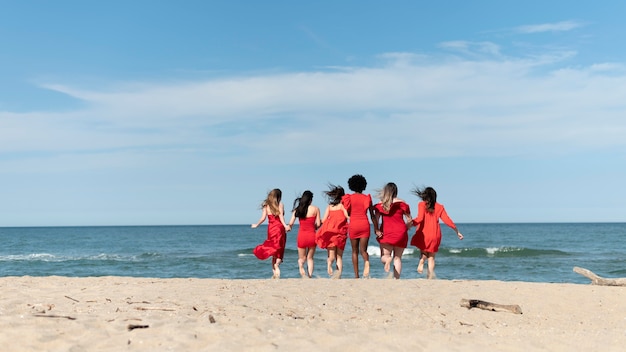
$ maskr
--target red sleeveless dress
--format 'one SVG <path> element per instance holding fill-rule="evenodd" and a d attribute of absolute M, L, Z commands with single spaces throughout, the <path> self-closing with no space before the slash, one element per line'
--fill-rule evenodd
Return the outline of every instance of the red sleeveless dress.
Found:
<path fill-rule="evenodd" d="M 271 215 L 271 214 L 267 216 L 269 221 L 268 226 L 268 230 L 267 239 L 261 244 L 255 247 L 253 251 L 254 255 L 259 259 L 263 260 L 274 256 L 283 260 L 286 242 L 286 232 L 285 228 L 281 222 L 279 216 Z"/>
<path fill-rule="evenodd" d="M 301 248 L 316 247 L 316 237 L 315 224 L 316 216 L 311 216 L 313 217 L 299 218 L 299 228 L 297 236 L 297 247 Z"/>
<path fill-rule="evenodd" d="M 342 250 L 345 248 L 348 228 L 347 219 L 342 209 L 330 210 L 328 218 L 321 225 L 316 234 L 316 242 L 319 247 L 323 249 L 336 247 Z"/>
<path fill-rule="evenodd" d="M 369 207 L 372 206 L 372 200 L 369 194 L 354 193 L 354 194 L 347 195 L 342 198 L 342 203 L 347 210 L 350 217 L 350 222 L 348 226 L 348 232 L 350 239 L 365 238 L 369 238 L 370 234 L 370 222 L 368 218 Z"/>

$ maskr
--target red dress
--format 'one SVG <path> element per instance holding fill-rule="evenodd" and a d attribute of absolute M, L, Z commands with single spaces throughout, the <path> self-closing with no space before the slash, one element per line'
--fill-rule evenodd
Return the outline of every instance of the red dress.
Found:
<path fill-rule="evenodd" d="M 336 247 L 342 250 L 345 248 L 348 228 L 347 219 L 342 208 L 337 210 L 329 210 L 328 218 L 321 225 L 316 234 L 316 242 L 319 247 L 323 249 L 330 247 Z"/>
<path fill-rule="evenodd" d="M 415 246 L 424 252 L 428 252 L 437 253 L 441 242 L 441 227 L 439 223 L 439 218 L 447 225 L 453 228 L 457 227 L 447 214 L 443 205 L 435 203 L 434 211 L 431 213 L 426 210 L 426 202 L 421 201 L 418 205 L 418 216 L 413 220 L 413 224 L 417 226 L 416 232 L 415 233 L 411 240 L 411 245 Z"/>
<path fill-rule="evenodd" d="M 369 194 L 366 195 L 361 193 L 355 193 L 350 195 L 345 195 L 342 199 L 342 203 L 347 210 L 350 216 L 350 220 L 348 228 L 348 231 L 350 239 L 365 238 L 369 238 L 370 234 L 370 223 L 367 215 L 370 207 L 372 206 L 372 200 Z"/>
<path fill-rule="evenodd" d="M 259 259 L 264 260 L 270 257 L 274 256 L 282 260 L 284 254 L 286 242 L 286 232 L 285 228 L 280 220 L 279 216 L 269 214 L 268 217 L 269 222 L 268 225 L 268 230 L 267 239 L 261 244 L 255 247 L 253 251 L 254 255 Z"/>
<path fill-rule="evenodd" d="M 406 223 L 404 220 L 404 214 L 410 213 L 410 208 L 408 204 L 402 201 L 400 202 L 395 202 L 391 204 L 389 211 L 385 211 L 381 203 L 376 204 L 375 208 L 379 211 L 382 216 L 382 225 L 381 229 L 383 236 L 379 239 L 378 239 L 381 244 L 388 244 L 395 247 L 406 248 L 408 243 L 408 235 Z"/>
<path fill-rule="evenodd" d="M 316 216 L 311 216 L 313 217 L 299 218 L 299 228 L 297 236 L 297 247 L 301 248 L 316 247 L 316 237 L 315 224 Z"/>

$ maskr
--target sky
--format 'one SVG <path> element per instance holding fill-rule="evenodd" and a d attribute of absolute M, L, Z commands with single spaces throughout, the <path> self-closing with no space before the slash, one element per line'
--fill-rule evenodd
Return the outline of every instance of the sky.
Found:
<path fill-rule="evenodd" d="M 410 192 L 416 187 L 432 186 L 456 223 L 523 222 L 626 222 L 626 48 L 624 44 L 626 1 L 602 1 L 375 1 L 365 0 L 327 1 L 174 1 L 152 0 L 67 1 L 0 0 L 0 226 L 185 225 L 256 223 L 261 214 L 259 206 L 271 189 L 281 188 L 288 219 L 295 198 L 305 190 L 314 192 L 314 204 L 324 209 L 327 203 L 323 193 L 330 184 L 346 186 L 351 175 L 362 174 L 368 181 L 366 192 L 373 195 L 388 182 L 394 182 L 416 216 L 418 198 Z"/>

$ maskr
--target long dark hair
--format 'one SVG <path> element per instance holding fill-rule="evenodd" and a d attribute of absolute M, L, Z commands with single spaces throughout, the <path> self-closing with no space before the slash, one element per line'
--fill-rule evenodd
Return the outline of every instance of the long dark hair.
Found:
<path fill-rule="evenodd" d="M 301 197 L 295 199 L 293 205 L 294 211 L 294 215 L 299 218 L 305 218 L 307 214 L 309 205 L 310 206 L 313 198 L 313 194 L 310 190 L 305 190 Z"/>
<path fill-rule="evenodd" d="M 437 202 L 437 194 L 433 187 L 426 187 L 422 189 L 422 188 L 417 187 L 411 192 L 413 193 L 422 199 L 426 204 L 427 211 L 432 213 L 434 211 L 436 200 Z"/>
<path fill-rule="evenodd" d="M 324 193 L 327 197 L 330 205 L 338 205 L 341 201 L 342 198 L 345 194 L 344 188 L 340 186 L 336 186 L 332 184 L 329 184 L 329 186 L 330 190 L 324 192 Z"/>

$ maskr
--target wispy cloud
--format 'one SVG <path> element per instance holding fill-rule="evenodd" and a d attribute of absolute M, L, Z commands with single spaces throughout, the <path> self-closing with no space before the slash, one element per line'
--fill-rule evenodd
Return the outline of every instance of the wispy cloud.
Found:
<path fill-rule="evenodd" d="M 525 25 L 514 28 L 517 33 L 525 33 L 530 34 L 534 33 L 551 32 L 561 32 L 568 31 L 584 26 L 583 22 L 573 21 L 563 21 L 559 22 L 529 25 Z"/>
<path fill-rule="evenodd" d="M 178 154 L 200 154 L 215 163 L 236 160 L 240 162 L 274 162 L 272 156 L 279 149 L 283 158 L 293 161 L 313 146 L 322 154 L 330 152 L 339 141 L 342 146 L 341 159 L 350 160 L 387 158 L 391 149 L 396 157 L 415 157 L 417 151 L 430 156 L 484 156 L 539 155 L 605 148 L 624 148 L 626 97 L 626 74 L 620 64 L 600 63 L 587 67 L 571 68 L 564 61 L 568 56 L 550 53 L 540 57 L 503 57 L 488 45 L 475 46 L 464 42 L 444 43 L 444 47 L 493 53 L 479 57 L 438 57 L 401 53 L 385 54 L 385 64 L 375 67 L 348 67 L 333 70 L 230 77 L 172 84 L 120 84 L 118 89 L 104 90 L 49 84 L 45 87 L 82 100 L 87 107 L 63 114 L 53 112 L 23 113 L 0 112 L 0 160 L 9 160 L 11 155 L 75 155 L 86 158 L 118 153 L 122 150 L 132 151 L 128 156 L 162 154 L 173 158 Z"/>

